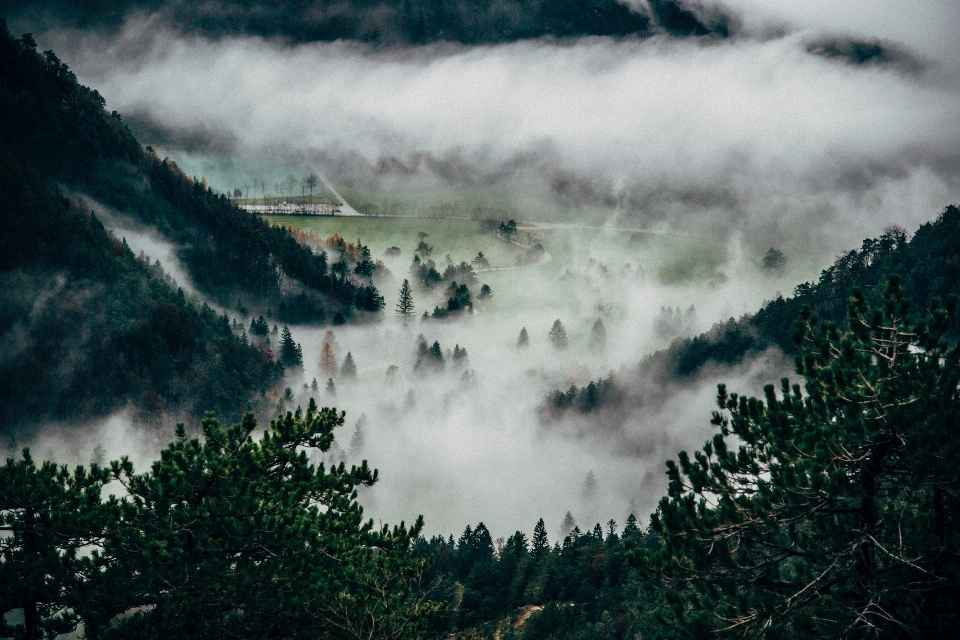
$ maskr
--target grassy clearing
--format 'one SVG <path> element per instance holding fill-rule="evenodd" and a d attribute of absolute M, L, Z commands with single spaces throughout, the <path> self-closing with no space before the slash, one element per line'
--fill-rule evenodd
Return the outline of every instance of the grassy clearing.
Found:
<path fill-rule="evenodd" d="M 400 247 L 402 254 L 397 258 L 387 262 L 392 270 L 396 263 L 407 265 L 412 260 L 418 240 L 417 234 L 422 231 L 429 234 L 425 241 L 435 248 L 431 258 L 441 266 L 447 253 L 454 262 L 471 261 L 481 250 L 494 266 L 512 265 L 520 251 L 517 247 L 495 239 L 492 235 L 481 232 L 479 221 L 467 220 L 386 218 L 272 216 L 268 219 L 279 225 L 296 227 L 313 232 L 322 237 L 327 237 L 337 232 L 346 239 L 352 241 L 359 238 L 370 248 L 373 257 L 384 259 L 386 250 L 393 246 Z"/>

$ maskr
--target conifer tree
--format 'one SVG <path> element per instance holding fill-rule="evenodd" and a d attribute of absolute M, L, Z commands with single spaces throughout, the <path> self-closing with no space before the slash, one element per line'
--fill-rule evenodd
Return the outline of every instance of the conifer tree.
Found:
<path fill-rule="evenodd" d="M 566 349 L 568 345 L 568 339 L 566 331 L 560 319 L 556 319 L 547 335 L 556 349 Z"/>
<path fill-rule="evenodd" d="M 820 319 L 805 307 L 797 326 L 797 338 L 808 346 L 797 360 L 797 372 L 807 380 L 804 388 L 783 378 L 780 395 L 768 384 L 763 400 L 738 396 L 719 384 L 718 407 L 711 422 L 720 430 L 693 458 L 681 452 L 678 464 L 668 461 L 669 491 L 650 523 L 659 536 L 660 550 L 648 557 L 672 586 L 685 585 L 677 609 L 690 629 L 769 637 L 813 633 L 822 637 L 947 637 L 955 630 L 960 609 L 960 558 L 952 551 L 960 547 L 960 504 L 952 497 L 960 481 L 956 459 L 960 451 L 960 351 L 942 340 L 957 304 L 952 295 L 944 309 L 934 300 L 926 317 L 914 323 L 907 315 L 907 301 L 895 275 L 884 286 L 882 310 L 872 310 L 858 288 L 848 302 L 848 332 Z"/>
<path fill-rule="evenodd" d="M 528 333 L 525 326 L 523 327 L 520 332 L 517 344 L 517 348 L 521 349 L 525 348 L 529 346 L 529 338 Z"/>
<path fill-rule="evenodd" d="M 318 364 L 320 370 L 322 374 L 326 375 L 330 378 L 336 378 L 340 372 L 337 363 L 337 358 L 330 341 L 325 340 L 321 349 Z"/>
<path fill-rule="evenodd" d="M 288 327 L 284 324 L 281 341 L 281 354 L 280 359 L 285 367 L 300 367 L 303 363 L 301 346 L 293 340 L 292 335 Z"/>
<path fill-rule="evenodd" d="M 210 415 L 203 422 L 203 441 L 189 438 L 183 425 L 178 425 L 176 438 L 147 473 L 137 475 L 128 459 L 112 465 L 131 498 L 119 505 L 123 517 L 106 532 L 102 550 L 113 560 L 101 571 L 89 573 L 90 586 L 99 596 L 75 609 L 84 619 L 87 636 L 100 638 L 340 637 L 352 628 L 357 636 L 401 637 L 397 630 L 408 628 L 416 635 L 420 617 L 436 609 L 406 587 L 421 576 L 426 562 L 409 554 L 412 541 L 419 535 L 422 518 L 411 527 L 374 529 L 356 502 L 355 487 L 375 484 L 378 474 L 364 463 L 353 468 L 314 466 L 304 451 L 330 452 L 335 444 L 333 430 L 343 425 L 343 413 L 318 408 L 312 399 L 305 413 L 290 413 L 272 422 L 269 430 L 255 441 L 256 419 L 249 413 L 241 423 L 225 429 Z M 135 607 L 139 615 L 118 616 Z"/>
<path fill-rule="evenodd" d="M 549 551 L 549 543 L 544 521 L 541 517 L 538 521 L 534 529 L 532 540 L 532 549 L 535 556 L 539 557 L 548 551 Z"/>
<path fill-rule="evenodd" d="M 332 397 L 337 395 L 336 386 L 332 378 L 328 378 L 328 380 L 325 389 L 327 395 Z"/>
<path fill-rule="evenodd" d="M 606 330 L 602 318 L 597 318 L 592 328 L 589 343 L 591 349 L 596 350 L 603 350 L 606 345 Z"/>
<path fill-rule="evenodd" d="M 351 352 L 348 351 L 340 370 L 341 377 L 345 380 L 355 380 L 357 377 L 357 370 Z"/>
<path fill-rule="evenodd" d="M 415 309 L 412 296 L 412 292 L 409 280 L 404 279 L 400 290 L 398 303 L 396 308 L 398 314 L 402 317 L 405 323 L 412 315 Z"/>

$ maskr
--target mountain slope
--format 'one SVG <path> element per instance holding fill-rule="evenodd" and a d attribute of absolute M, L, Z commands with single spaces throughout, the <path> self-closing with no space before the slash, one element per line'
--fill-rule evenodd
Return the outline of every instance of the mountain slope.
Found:
<path fill-rule="evenodd" d="M 328 272 L 325 254 L 316 255 L 285 232 L 233 206 L 225 197 L 183 174 L 174 164 L 142 149 L 117 114 L 104 112 L 104 99 L 95 91 L 78 84 L 74 75 L 52 52 L 38 53 L 31 37 L 13 38 L 0 20 L 0 366 L 0 428 L 8 432 L 47 420 L 73 420 L 102 415 L 131 403 L 142 421 L 153 422 L 212 409 L 233 420 L 245 409 L 263 406 L 263 393 L 275 384 L 280 370 L 267 344 L 252 345 L 225 317 L 173 290 L 159 267 L 139 262 L 126 245 L 108 232 L 92 210 L 63 196 L 64 191 L 86 194 L 153 227 L 176 245 L 181 259 L 200 290 L 221 302 L 240 298 L 268 313 L 289 299 L 311 299 L 315 319 L 341 314 L 348 319 L 365 317 L 382 307 L 382 298 L 370 282 Z"/>

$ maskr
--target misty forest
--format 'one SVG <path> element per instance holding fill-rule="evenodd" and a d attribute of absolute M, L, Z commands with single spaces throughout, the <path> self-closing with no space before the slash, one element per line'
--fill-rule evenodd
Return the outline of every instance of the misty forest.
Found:
<path fill-rule="evenodd" d="M 0 639 L 64 639 L 643 640 L 653 638 L 951 638 L 960 620 L 960 16 L 956 2 L 728 0 L 210 0 L 3 0 L 0 4 L 0 618 Z"/>

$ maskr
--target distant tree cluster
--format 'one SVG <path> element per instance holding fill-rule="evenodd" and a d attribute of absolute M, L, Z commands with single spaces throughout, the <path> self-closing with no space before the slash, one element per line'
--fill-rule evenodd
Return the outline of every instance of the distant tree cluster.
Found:
<path fill-rule="evenodd" d="M 542 419 L 550 418 L 554 419 L 560 417 L 568 410 L 573 410 L 581 414 L 589 413 L 603 408 L 616 407 L 622 399 L 622 391 L 616 384 L 612 374 L 606 378 L 600 378 L 596 382 L 592 381 L 582 388 L 572 384 L 566 391 L 555 390 L 548 395 L 545 406 L 541 407 L 540 414 Z"/>
<path fill-rule="evenodd" d="M 422 374 L 425 373 L 438 373 L 444 371 L 446 364 L 442 348 L 437 340 L 432 345 L 428 345 L 428 342 L 421 333 L 417 338 L 416 356 L 417 356 L 414 368 L 414 372 Z M 466 351 L 464 348 L 462 357 L 466 357 Z"/>
<path fill-rule="evenodd" d="M 573 524 L 562 539 L 551 546 L 544 521 L 538 520 L 531 537 L 519 531 L 506 538 L 494 539 L 483 523 L 467 527 L 459 537 L 421 539 L 416 546 L 419 552 L 433 559 L 429 576 L 439 582 L 437 593 L 446 604 L 446 611 L 435 619 L 431 631 L 437 637 L 473 633 L 481 637 L 502 637 L 520 640 L 538 640 L 544 638 L 634 638 L 665 630 L 651 611 L 643 611 L 651 603 L 660 604 L 663 600 L 662 589 L 656 577 L 631 568 L 625 558 L 629 550 L 655 544 L 638 526 L 636 518 L 630 515 L 621 534 L 614 520 L 584 533 Z"/>

